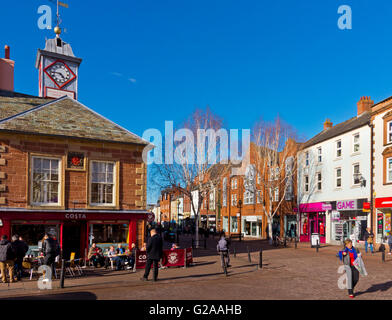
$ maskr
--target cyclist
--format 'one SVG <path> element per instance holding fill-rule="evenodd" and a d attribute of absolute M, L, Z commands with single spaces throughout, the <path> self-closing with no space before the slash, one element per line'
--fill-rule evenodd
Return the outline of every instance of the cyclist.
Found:
<path fill-rule="evenodd" d="M 217 247 L 217 251 L 219 254 L 223 254 L 225 261 L 227 267 L 230 267 L 229 245 L 224 233 L 223 231 L 218 242 Z M 222 265 L 222 260 L 221 263 Z M 223 264 L 222 267 L 223 269 Z"/>

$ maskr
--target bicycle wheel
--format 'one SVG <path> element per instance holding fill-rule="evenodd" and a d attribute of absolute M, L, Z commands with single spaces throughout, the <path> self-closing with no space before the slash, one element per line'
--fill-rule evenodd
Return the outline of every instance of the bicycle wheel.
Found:
<path fill-rule="evenodd" d="M 223 269 L 223 273 L 224 273 L 226 277 L 227 275 L 227 268 L 224 256 L 222 252 L 220 253 L 221 259 L 221 264 Z"/>

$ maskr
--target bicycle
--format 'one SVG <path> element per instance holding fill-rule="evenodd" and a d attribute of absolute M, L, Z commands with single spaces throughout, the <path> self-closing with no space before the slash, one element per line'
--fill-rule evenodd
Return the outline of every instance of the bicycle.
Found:
<path fill-rule="evenodd" d="M 226 262 L 226 257 L 228 260 L 229 252 L 230 251 L 219 251 L 219 252 L 221 259 L 221 265 L 223 269 L 223 273 L 224 273 L 226 277 L 227 275 L 227 268 L 229 267 L 227 263 Z"/>

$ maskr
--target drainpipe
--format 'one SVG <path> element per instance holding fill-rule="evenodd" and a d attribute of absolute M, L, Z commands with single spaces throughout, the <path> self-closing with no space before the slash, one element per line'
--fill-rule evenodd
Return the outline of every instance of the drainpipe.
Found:
<path fill-rule="evenodd" d="M 373 146 L 374 138 L 373 134 L 374 132 L 374 126 L 370 123 L 368 124 L 371 130 L 371 163 L 370 182 L 370 204 L 371 224 L 371 230 L 374 234 L 373 225 L 374 227 L 374 212 L 373 207 L 374 199 L 373 192 L 374 184 L 373 180 L 374 164 L 374 150 Z"/>

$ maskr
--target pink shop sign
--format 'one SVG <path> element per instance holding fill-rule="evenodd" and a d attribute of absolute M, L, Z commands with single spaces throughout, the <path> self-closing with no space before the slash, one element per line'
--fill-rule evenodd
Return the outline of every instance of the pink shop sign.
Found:
<path fill-rule="evenodd" d="M 336 204 L 336 209 L 340 211 L 351 210 L 357 210 L 357 201 L 355 200 L 347 200 L 345 201 L 337 201 Z"/>

